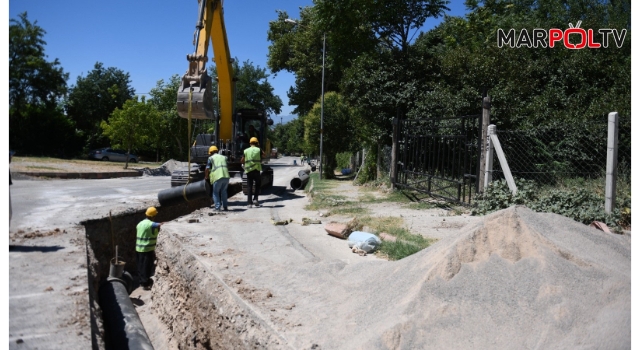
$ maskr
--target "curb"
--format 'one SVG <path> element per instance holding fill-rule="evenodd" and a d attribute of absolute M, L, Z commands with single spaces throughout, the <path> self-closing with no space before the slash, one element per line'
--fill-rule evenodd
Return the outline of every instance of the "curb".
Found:
<path fill-rule="evenodd" d="M 17 174 L 35 177 L 44 177 L 62 179 L 106 179 L 110 178 L 131 177 L 136 177 L 141 176 L 144 174 L 140 169 L 135 171 L 120 172 L 84 173 L 70 173 L 48 172 L 12 172 L 12 174 Z"/>

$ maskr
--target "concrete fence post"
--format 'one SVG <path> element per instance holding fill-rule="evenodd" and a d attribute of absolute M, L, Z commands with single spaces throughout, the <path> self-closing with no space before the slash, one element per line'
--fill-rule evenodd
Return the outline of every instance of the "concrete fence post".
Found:
<path fill-rule="evenodd" d="M 605 195 L 605 213 L 610 214 L 615 208 L 616 193 L 617 171 L 618 136 L 618 112 L 611 112 L 608 116 L 608 128 L 607 149 L 606 172 Z"/>
<path fill-rule="evenodd" d="M 391 155 L 390 174 L 391 188 L 395 190 L 395 184 L 397 180 L 397 161 L 398 139 L 398 118 L 393 118 L 392 144 Z"/>
<path fill-rule="evenodd" d="M 494 156 L 494 149 L 493 144 L 489 135 L 496 134 L 496 126 L 492 124 L 487 127 L 486 138 L 486 153 L 485 157 L 486 161 L 485 172 L 484 176 L 483 189 L 487 188 L 492 181 L 492 177 Z"/>
<path fill-rule="evenodd" d="M 482 114 L 481 133 L 480 138 L 481 138 L 479 154 L 480 158 L 479 163 L 479 169 L 478 174 L 479 178 L 478 183 L 478 192 L 483 193 L 487 182 L 485 181 L 486 171 L 485 166 L 487 165 L 485 156 L 488 154 L 487 145 L 487 132 L 490 122 L 491 99 L 488 95 L 483 98 L 482 105 Z"/>
<path fill-rule="evenodd" d="M 497 133 L 495 125 L 490 125 L 493 127 L 489 129 L 489 138 L 491 139 L 492 147 L 495 151 L 497 155 L 503 172 L 509 188 L 514 196 L 517 192 L 517 187 L 515 183 L 514 179 L 512 175 L 505 155 L 502 149 Z"/>

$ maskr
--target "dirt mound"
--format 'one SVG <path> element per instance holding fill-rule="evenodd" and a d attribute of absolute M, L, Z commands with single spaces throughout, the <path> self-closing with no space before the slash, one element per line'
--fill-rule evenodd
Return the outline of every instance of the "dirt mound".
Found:
<path fill-rule="evenodd" d="M 559 215 L 536 213 L 524 207 L 512 207 L 487 216 L 483 222 L 462 231 L 461 235 L 439 243 L 395 264 L 379 275 L 377 280 L 386 281 L 373 291 L 369 289 L 369 296 L 362 295 L 367 305 L 382 305 L 375 313 L 386 316 L 368 326 L 381 334 L 370 342 L 371 348 L 411 348 L 426 344 L 434 348 L 551 348 L 628 348 L 630 344 L 630 242 L 628 237 L 604 233 Z M 397 298 L 390 304 L 389 296 Z"/>
<path fill-rule="evenodd" d="M 182 166 L 186 166 L 186 162 L 180 162 L 173 159 L 169 160 L 159 167 L 154 169 L 146 168 L 140 169 L 144 174 L 150 176 L 168 176 L 172 175 L 173 171 Z"/>
<path fill-rule="evenodd" d="M 485 262 L 494 254 L 513 263 L 517 262 L 524 258 L 534 258 L 540 260 L 544 260 L 548 254 L 554 254 L 580 266 L 590 265 L 582 259 L 577 258 L 541 233 L 532 228 L 521 218 L 517 209 L 513 208 L 488 216 L 483 224 L 466 233 L 462 239 L 456 240 L 452 246 L 442 251 L 442 255 L 430 272 L 430 279 L 439 276 L 447 280 L 453 278 L 460 270 L 463 264 L 471 264 Z"/>

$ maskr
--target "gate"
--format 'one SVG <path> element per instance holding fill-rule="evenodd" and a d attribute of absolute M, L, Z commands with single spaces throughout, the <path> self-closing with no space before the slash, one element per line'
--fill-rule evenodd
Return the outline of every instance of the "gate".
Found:
<path fill-rule="evenodd" d="M 395 183 L 396 187 L 409 189 L 424 193 L 450 201 L 468 205 L 479 188 L 479 165 L 480 159 L 482 114 L 457 117 L 408 120 L 398 120 L 397 155 L 397 178 Z"/>

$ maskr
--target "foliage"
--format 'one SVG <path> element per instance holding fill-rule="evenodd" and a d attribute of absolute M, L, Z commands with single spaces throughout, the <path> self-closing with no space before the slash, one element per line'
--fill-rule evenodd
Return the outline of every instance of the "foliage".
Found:
<path fill-rule="evenodd" d="M 130 86 L 130 75 L 121 70 L 113 67 L 105 68 L 102 63 L 97 62 L 92 70 L 85 76 L 78 76 L 75 86 L 72 86 L 65 103 L 65 108 L 68 116 L 73 120 L 80 131 L 85 142 L 85 148 L 94 148 L 108 145 L 108 140 L 102 137 L 101 123 L 107 120 L 113 111 L 117 108 L 121 108 L 125 102 L 134 96 L 134 90 Z"/>
<path fill-rule="evenodd" d="M 161 79 L 156 83 L 156 87 L 152 88 L 150 92 L 151 97 L 147 102 L 152 104 L 159 113 L 159 123 L 153 125 L 156 127 L 152 132 L 152 144 L 155 151 L 161 154 L 162 160 L 175 159 L 187 159 L 187 147 L 188 143 L 187 134 L 187 119 L 179 117 L 177 110 L 176 96 L 181 80 L 178 75 L 172 75 L 167 83 Z"/>
<path fill-rule="evenodd" d="M 524 205 L 535 211 L 542 212 L 550 212 L 566 216 L 584 224 L 589 224 L 594 221 L 604 222 L 610 227 L 619 229 L 630 226 L 630 209 L 628 210 L 629 218 L 624 217 L 620 209 L 615 209 L 612 214 L 605 214 L 604 209 L 604 198 L 603 194 L 584 187 L 565 188 L 559 189 L 554 188 L 543 190 L 533 181 L 517 179 L 516 184 L 518 190 L 515 196 L 511 193 L 505 180 L 493 182 L 485 189 L 485 193 L 478 196 L 475 202 L 477 206 L 472 211 L 472 215 L 483 215 L 515 205 Z M 618 197 L 616 208 L 630 208 L 630 197 Z"/>
<path fill-rule="evenodd" d="M 160 121 L 160 115 L 154 105 L 146 102 L 144 98 L 140 101 L 137 98 L 125 101 L 122 109 L 116 107 L 107 121 L 102 121 L 101 126 L 105 135 L 110 139 L 113 147 L 121 147 L 127 150 L 127 154 L 139 147 L 149 143 L 154 143 L 155 131 Z M 125 170 L 128 166 L 128 158 L 125 164 Z"/>
<path fill-rule="evenodd" d="M 334 177 L 333 171 L 336 166 L 336 154 L 343 151 L 352 150 L 355 146 L 355 127 L 352 117 L 352 113 L 349 107 L 345 102 L 341 95 L 334 92 L 325 93 L 323 127 L 323 155 L 325 158 L 325 163 L 323 166 L 324 175 L 328 178 Z M 321 105 L 317 102 L 308 115 L 304 117 L 304 152 L 312 154 L 319 154 L 321 114 Z"/>
<path fill-rule="evenodd" d="M 233 63 L 236 78 L 238 79 L 236 83 L 236 109 L 247 108 L 254 108 L 264 110 L 269 114 L 281 114 L 282 101 L 279 96 L 273 94 L 273 88 L 267 79 L 270 75 L 266 73 L 266 69 L 259 66 L 255 66 L 248 60 L 243 62 L 241 66 L 238 63 L 237 57 Z"/>
<path fill-rule="evenodd" d="M 336 154 L 335 159 L 336 157 L 336 161 L 337 169 L 343 169 L 350 168 L 351 166 L 351 160 L 352 154 L 349 152 L 341 152 Z"/>
<path fill-rule="evenodd" d="M 11 19 L 9 29 L 9 147 L 24 154 L 68 156 L 75 155 L 78 146 L 74 123 L 65 116 L 59 102 L 67 90 L 68 73 L 64 72 L 57 58 L 52 61 L 46 61 L 44 36 L 47 32 L 37 25 L 37 21 L 31 23 L 28 19 L 27 12 L 19 14 L 18 19 Z"/>

